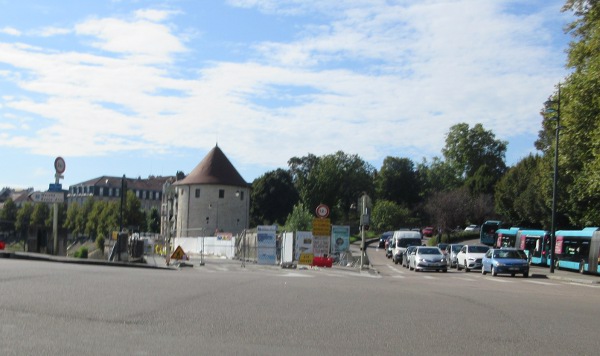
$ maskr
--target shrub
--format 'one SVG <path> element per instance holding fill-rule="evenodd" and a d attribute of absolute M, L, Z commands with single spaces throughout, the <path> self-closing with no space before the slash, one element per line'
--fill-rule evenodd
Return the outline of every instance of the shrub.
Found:
<path fill-rule="evenodd" d="M 86 247 L 81 247 L 79 250 L 74 253 L 74 257 L 76 258 L 80 258 L 87 259 L 88 257 L 88 248 Z"/>

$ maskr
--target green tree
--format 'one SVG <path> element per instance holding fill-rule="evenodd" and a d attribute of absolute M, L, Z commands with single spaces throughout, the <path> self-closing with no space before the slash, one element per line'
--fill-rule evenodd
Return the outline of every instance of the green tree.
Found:
<path fill-rule="evenodd" d="M 18 209 L 16 205 L 12 199 L 8 198 L 4 203 L 3 207 L 0 211 L 0 231 L 10 233 L 15 231 L 15 225 L 17 214 Z"/>
<path fill-rule="evenodd" d="M 148 232 L 155 233 L 159 233 L 160 231 L 160 214 L 157 208 L 156 207 L 152 207 L 149 214 L 148 215 L 148 220 L 147 224 L 148 228 Z"/>
<path fill-rule="evenodd" d="M 141 203 L 133 191 L 127 191 L 126 201 L 126 205 L 124 209 L 123 227 L 130 227 L 134 229 L 138 229 L 145 225 L 145 218 L 143 212 L 141 208 Z"/>
<path fill-rule="evenodd" d="M 411 207 L 415 205 L 419 202 L 421 189 L 420 185 L 420 181 L 413 162 L 407 158 L 388 157 L 384 159 L 383 164 L 375 179 L 375 196 L 377 200 L 381 199 L 396 202 L 394 203 Z"/>
<path fill-rule="evenodd" d="M 386 200 L 377 200 L 374 205 L 371 217 L 371 223 L 376 231 L 388 231 L 395 230 L 400 227 L 414 226 L 414 219 L 411 218 L 411 211 L 407 208 L 401 206 L 395 202 Z"/>
<path fill-rule="evenodd" d="M 282 225 L 299 199 L 299 195 L 297 190 L 293 183 L 291 174 L 287 171 L 282 169 L 278 169 L 266 173 L 254 180 L 252 184 L 250 212 L 251 225 L 254 226 L 263 224 L 268 225 L 276 223 Z"/>
<path fill-rule="evenodd" d="M 472 193 L 477 194 L 485 193 L 493 194 L 494 185 L 506 171 L 506 166 L 504 161 L 507 143 L 496 139 L 494 134 L 490 131 L 485 130 L 481 124 L 477 124 L 471 129 L 467 123 L 460 123 L 451 127 L 446 137 L 445 146 L 442 150 L 445 160 L 450 166 L 457 177 L 465 181 Z"/>
<path fill-rule="evenodd" d="M 314 216 L 301 202 L 293 207 L 292 212 L 288 216 L 286 220 L 284 229 L 287 231 L 308 231 L 312 230 L 312 223 Z"/>
<path fill-rule="evenodd" d="M 77 237 L 84 232 L 77 222 L 79 215 L 82 214 L 82 209 L 77 202 L 72 202 L 74 203 L 69 204 L 67 211 L 66 218 L 63 227 L 69 230 L 74 237 Z"/>
<path fill-rule="evenodd" d="M 560 138 L 557 212 L 564 212 L 572 225 L 583 226 L 590 224 L 596 225 L 600 224 L 600 197 L 597 192 L 600 188 L 600 179 L 597 174 L 600 169 L 600 92 L 598 88 L 600 84 L 600 10 L 598 1 L 576 0 L 568 0 L 562 10 L 573 12 L 576 18 L 565 30 L 573 36 L 568 52 L 567 68 L 571 69 L 571 73 L 560 87 L 560 96 L 556 91 L 552 97 L 555 104 L 554 109 L 558 112 L 558 103 L 560 102 Z M 556 123 L 551 115 L 545 114 L 543 128 L 537 145 L 543 149 L 545 159 L 552 159 L 554 147 L 549 138 L 554 136 Z"/>
<path fill-rule="evenodd" d="M 293 158 L 288 161 L 294 182 L 300 194 L 300 201 L 306 206 L 312 209 L 322 203 L 328 205 L 331 209 L 331 220 L 337 223 L 348 223 L 351 205 L 355 204 L 364 191 L 371 196 L 374 191 L 373 175 L 375 171 L 373 167 L 356 155 L 349 155 L 339 150 L 334 154 L 322 156 L 318 158 L 313 155 L 301 158 Z"/>
<path fill-rule="evenodd" d="M 31 221 L 31 216 L 33 212 L 33 206 L 30 202 L 26 202 L 18 209 L 16 217 L 15 226 L 16 231 L 20 234 L 21 238 L 25 240 L 27 239 L 30 225 Z"/>
<path fill-rule="evenodd" d="M 31 217 L 30 225 L 39 229 L 50 228 L 53 226 L 46 224 L 49 216 L 50 216 L 50 210 L 47 204 L 43 203 L 36 203 L 34 205 Z"/>
<path fill-rule="evenodd" d="M 506 174 L 497 182 L 495 193 L 495 202 L 496 212 L 504 217 L 503 219 L 509 221 L 516 226 L 533 227 L 541 225 L 547 228 L 550 228 L 550 211 L 548 197 L 550 176 L 542 173 L 551 171 L 540 155 L 529 155 L 508 170 Z"/>
<path fill-rule="evenodd" d="M 430 164 L 425 158 L 417 167 L 417 170 L 421 188 L 420 194 L 424 199 L 437 192 L 448 191 L 456 189 L 462 186 L 463 182 L 457 175 L 453 169 L 449 164 L 438 157 L 434 157 Z"/>

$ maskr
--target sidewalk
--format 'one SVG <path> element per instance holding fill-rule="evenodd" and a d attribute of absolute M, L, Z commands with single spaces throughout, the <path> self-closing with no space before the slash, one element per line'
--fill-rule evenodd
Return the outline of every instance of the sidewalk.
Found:
<path fill-rule="evenodd" d="M 530 278 L 536 278 L 558 280 L 575 283 L 588 284 L 600 284 L 600 276 L 596 275 L 588 274 L 581 274 L 575 271 L 554 269 L 554 273 L 550 273 L 550 267 L 530 266 Z"/>

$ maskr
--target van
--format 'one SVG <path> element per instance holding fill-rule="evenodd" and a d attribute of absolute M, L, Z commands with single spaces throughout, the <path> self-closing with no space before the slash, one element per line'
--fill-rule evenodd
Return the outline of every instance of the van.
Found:
<path fill-rule="evenodd" d="M 398 264 L 402 262 L 403 253 L 408 246 L 420 246 L 422 243 L 422 237 L 419 231 L 400 230 L 394 232 L 392 239 L 393 244 L 394 248 L 393 257 L 394 264 Z"/>

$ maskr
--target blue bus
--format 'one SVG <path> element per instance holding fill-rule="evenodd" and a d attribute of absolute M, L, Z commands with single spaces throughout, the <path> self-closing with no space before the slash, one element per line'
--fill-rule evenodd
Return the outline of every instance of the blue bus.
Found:
<path fill-rule="evenodd" d="M 516 240 L 516 236 L 520 228 L 518 227 L 512 227 L 508 229 L 498 229 L 496 232 L 496 241 L 494 247 L 498 248 L 505 247 L 517 247 Z"/>
<path fill-rule="evenodd" d="M 515 247 L 525 251 L 531 263 L 537 265 L 548 266 L 550 262 L 551 241 L 549 232 L 542 230 L 519 230 L 516 235 L 515 240 Z"/>
<path fill-rule="evenodd" d="M 598 268 L 598 259 L 600 252 L 600 228 L 596 227 L 589 227 L 582 230 L 560 230 L 556 232 L 555 257 L 555 267 L 558 269 L 567 269 L 579 271 L 581 273 L 590 272 L 588 273 L 600 274 L 600 268 Z"/>
<path fill-rule="evenodd" d="M 491 246 L 495 245 L 496 239 L 496 232 L 500 227 L 502 221 L 498 221 L 488 220 L 490 221 L 485 221 L 481 227 L 480 232 L 480 243 L 484 245 Z"/>

